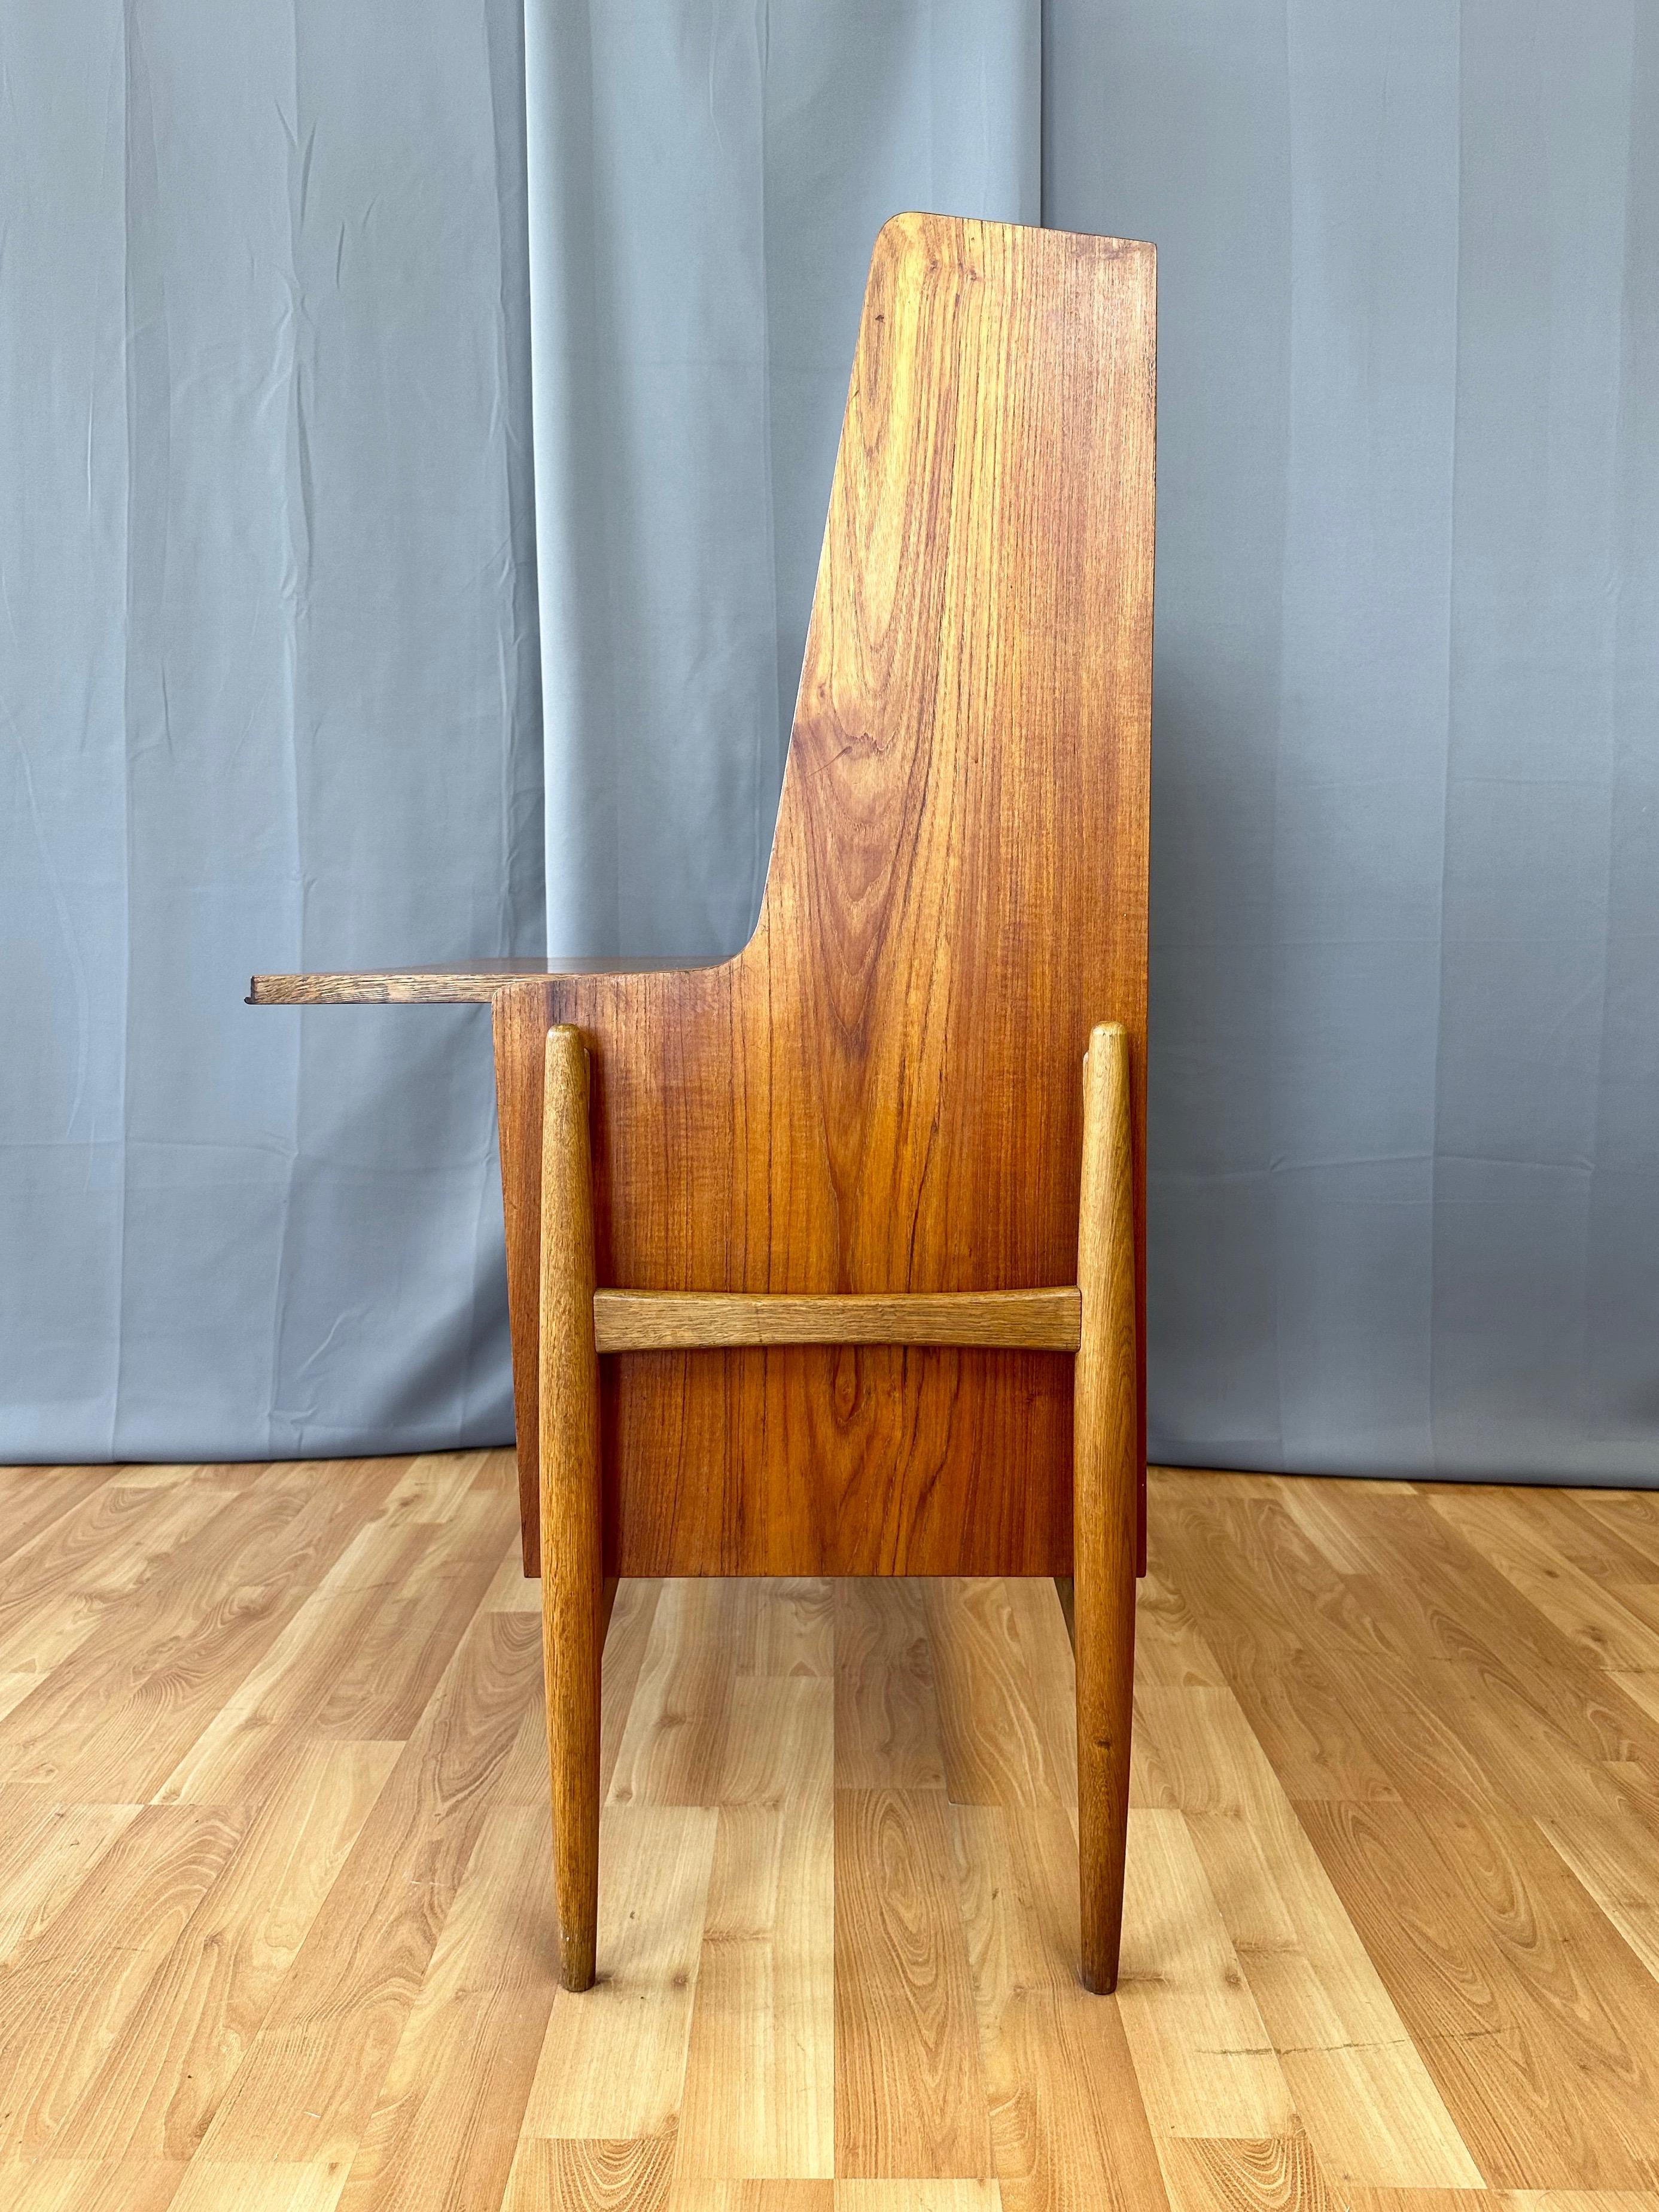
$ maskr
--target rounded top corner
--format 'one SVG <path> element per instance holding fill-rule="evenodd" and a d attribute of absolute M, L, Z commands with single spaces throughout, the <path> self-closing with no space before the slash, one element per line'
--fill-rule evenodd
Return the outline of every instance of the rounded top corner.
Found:
<path fill-rule="evenodd" d="M 912 243 L 920 229 L 930 221 L 939 221 L 944 218 L 931 217 L 924 211 L 915 210 L 901 210 L 892 213 L 881 223 L 876 234 L 872 246 L 872 254 L 901 248 Z"/>

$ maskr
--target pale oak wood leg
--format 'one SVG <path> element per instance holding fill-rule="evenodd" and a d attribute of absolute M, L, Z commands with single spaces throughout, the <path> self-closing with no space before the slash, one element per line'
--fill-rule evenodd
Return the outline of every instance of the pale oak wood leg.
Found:
<path fill-rule="evenodd" d="M 599 1372 L 593 1322 L 594 1255 L 587 1054 L 579 1030 L 556 1024 L 546 1036 L 541 1188 L 540 1406 L 540 1491 L 544 1646 L 561 1978 L 570 1991 L 586 1990 L 594 1980 L 597 1918 L 601 1654 L 607 1608 L 602 1556 Z"/>
<path fill-rule="evenodd" d="M 1084 1067 L 1084 1129 L 1079 1262 L 1082 1309 L 1074 1389 L 1074 1637 L 1077 1675 L 1082 1978 L 1091 1990 L 1106 1994 L 1116 1986 L 1121 1923 L 1132 1717 L 1138 1514 L 1139 1400 L 1135 1322 L 1135 1271 L 1130 1066 L 1127 1031 L 1116 1024 L 1095 1028 Z"/>

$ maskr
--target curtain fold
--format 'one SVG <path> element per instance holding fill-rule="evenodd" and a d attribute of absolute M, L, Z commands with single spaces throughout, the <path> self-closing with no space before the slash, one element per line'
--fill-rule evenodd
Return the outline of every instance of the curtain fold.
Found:
<path fill-rule="evenodd" d="M 530 245 L 538 569 L 544 679 L 549 948 L 557 954 L 704 956 L 736 951 L 759 908 L 870 245 L 886 216 L 912 205 L 1036 223 L 1040 194 L 1040 15 L 1036 0 L 916 0 L 895 7 L 678 0 L 619 8 L 605 0 L 526 0 Z"/>
<path fill-rule="evenodd" d="M 1133 232 L 1160 245 L 1160 496 L 1152 823 L 1150 1316 L 1152 1449 L 1172 1461 L 1254 1468 L 1611 1483 L 1659 1481 L 1659 538 L 1657 18 L 1630 0 L 1409 0 L 1382 10 L 1352 0 L 1050 0 L 1046 19 L 1045 219 L 1065 227 Z"/>
<path fill-rule="evenodd" d="M 530 494 L 520 24 L 515 0 L 383 0 L 343 10 L 303 0 L 255 0 L 230 12 L 188 0 L 10 9 L 0 46 L 7 123 L 0 136 L 0 433 L 9 496 L 0 505 L 0 815 L 6 849 L 0 872 L 0 1455 L 16 1459 L 215 1458 L 419 1449 L 511 1433 L 487 1029 L 477 1012 L 255 1012 L 241 1005 L 250 972 L 540 949 L 541 782 Z"/>
<path fill-rule="evenodd" d="M 251 1457 L 505 1442 L 512 1429 L 487 1020 L 481 1010 L 246 1010 L 248 972 L 529 952 L 711 955 L 740 945 L 759 902 L 869 244 L 887 214 L 911 205 L 1153 239 L 1160 249 L 1160 511 L 1153 799 L 1151 1332 L 1152 1450 L 1176 1462 L 1379 1474 L 1659 1483 L 1659 12 L 1626 0 L 374 0 L 344 11 L 307 0 L 75 0 L 9 11 L 0 39 L 0 1458 Z"/>

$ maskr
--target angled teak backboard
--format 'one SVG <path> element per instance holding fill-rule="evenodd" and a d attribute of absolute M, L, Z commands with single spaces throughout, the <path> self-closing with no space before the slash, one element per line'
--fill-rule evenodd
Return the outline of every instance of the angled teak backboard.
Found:
<path fill-rule="evenodd" d="M 514 981 L 495 999 L 521 1445 L 535 1438 L 535 1201 L 543 1037 L 552 1020 L 578 1024 L 592 1052 L 599 1282 L 624 1288 L 826 1292 L 1030 1288 L 1076 1280 L 1082 1058 L 1092 1024 L 1115 1018 L 1130 1029 L 1136 1085 L 1137 1193 L 1143 1186 L 1148 761 L 1153 525 L 1154 252 L 1148 245 L 927 216 L 901 216 L 881 231 L 870 271 L 769 872 L 755 935 L 734 960 L 704 969 Z M 603 1362 L 608 1565 L 621 1573 L 1069 1573 L 1073 1360 L 1053 1352 L 811 1346 L 623 1355 Z"/>

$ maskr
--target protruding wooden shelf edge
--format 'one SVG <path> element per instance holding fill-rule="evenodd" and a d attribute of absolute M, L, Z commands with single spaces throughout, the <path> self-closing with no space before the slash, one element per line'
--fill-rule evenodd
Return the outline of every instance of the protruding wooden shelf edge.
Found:
<path fill-rule="evenodd" d="M 718 960 L 642 957 L 625 958 L 568 958 L 486 959 L 403 969 L 253 975 L 246 1004 L 252 1005 L 297 1005 L 489 1002 L 513 982 L 555 977 L 677 972 L 724 964 Z"/>
<path fill-rule="evenodd" d="M 999 1292 L 749 1295 L 598 1290 L 593 1300 L 596 1346 L 601 1353 L 763 1346 L 878 1344 L 1077 1352 L 1080 1343 L 1081 1300 L 1078 1288 L 1070 1286 Z"/>

